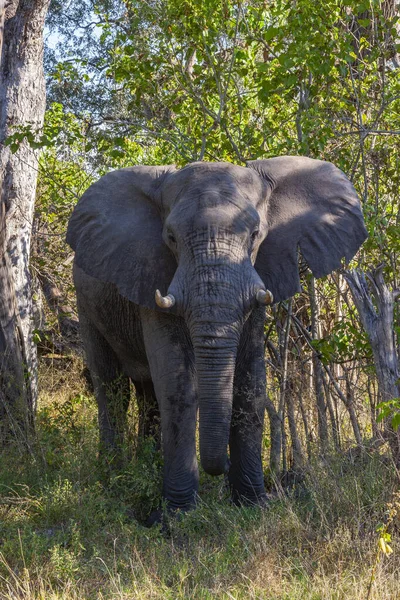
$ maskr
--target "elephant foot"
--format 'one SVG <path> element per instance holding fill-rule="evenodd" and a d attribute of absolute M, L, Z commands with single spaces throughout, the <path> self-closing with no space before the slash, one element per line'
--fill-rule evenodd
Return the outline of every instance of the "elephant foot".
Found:
<path fill-rule="evenodd" d="M 236 506 L 242 507 L 246 507 L 257 506 L 261 508 L 269 508 L 272 500 L 272 496 L 264 492 L 257 495 L 252 495 L 242 494 L 236 491 L 237 490 L 232 490 L 231 497 L 231 502 Z"/>
<path fill-rule="evenodd" d="M 152 512 L 145 522 L 144 525 L 149 528 L 155 525 L 161 525 L 162 531 L 167 532 L 169 531 L 168 525 L 168 521 L 172 519 L 176 520 L 180 520 L 184 514 L 192 510 L 197 506 L 192 502 L 184 506 L 177 508 L 167 504 L 167 506 L 163 508 L 160 507 Z"/>
<path fill-rule="evenodd" d="M 144 522 L 144 526 L 148 528 L 152 527 L 154 525 L 164 524 L 164 510 L 160 508 L 161 509 L 154 510 Z"/>

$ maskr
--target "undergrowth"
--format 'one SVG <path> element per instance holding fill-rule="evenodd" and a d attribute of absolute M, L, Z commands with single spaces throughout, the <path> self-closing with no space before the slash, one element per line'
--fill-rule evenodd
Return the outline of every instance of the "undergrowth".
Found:
<path fill-rule="evenodd" d="M 397 514 L 391 525 L 391 553 L 377 563 L 378 532 L 398 483 L 389 460 L 378 454 L 364 456 L 362 460 L 350 460 L 348 456 L 336 454 L 311 466 L 303 482 L 287 491 L 280 489 L 268 509 L 231 507 L 222 479 L 201 475 L 199 506 L 196 510 L 168 523 L 167 533 L 157 526 L 147 530 L 141 523 L 160 502 L 162 460 L 151 442 L 146 442 L 133 453 L 127 465 L 106 482 L 97 460 L 98 439 L 96 409 L 93 397 L 85 388 L 83 379 L 73 374 L 76 366 L 69 372 L 48 368 L 42 372 L 42 393 L 37 422 L 37 443 L 30 453 L 22 454 L 19 448 L 5 450 L 0 458 L 0 598 L 5 600 L 164 599 L 258 599 L 269 600 L 366 599 L 372 570 L 376 564 L 370 598 L 385 600 L 400 598 L 400 520 Z"/>

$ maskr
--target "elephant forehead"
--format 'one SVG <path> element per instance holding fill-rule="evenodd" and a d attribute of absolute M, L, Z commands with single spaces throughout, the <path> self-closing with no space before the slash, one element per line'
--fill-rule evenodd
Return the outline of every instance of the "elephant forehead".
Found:
<path fill-rule="evenodd" d="M 203 202 L 207 202 L 207 194 L 211 201 L 217 197 L 220 203 L 222 195 L 227 198 L 235 196 L 237 199 L 242 198 L 256 203 L 263 194 L 263 182 L 256 172 L 247 168 L 227 163 L 193 163 L 174 173 L 169 177 L 162 191 L 164 203 L 171 206 L 182 198 L 202 198 Z"/>
<path fill-rule="evenodd" d="M 196 190 L 196 193 L 185 193 L 173 207 L 167 219 L 169 225 L 182 230 L 188 228 L 189 231 L 196 230 L 216 230 L 225 230 L 239 233 L 259 223 L 259 216 L 257 210 L 248 200 L 238 193 L 226 194 L 222 190 Z"/>

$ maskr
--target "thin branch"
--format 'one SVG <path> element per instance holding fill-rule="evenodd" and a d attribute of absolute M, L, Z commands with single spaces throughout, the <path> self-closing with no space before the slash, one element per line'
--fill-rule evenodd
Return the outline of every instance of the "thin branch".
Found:
<path fill-rule="evenodd" d="M 375 130 L 371 129 L 361 128 L 362 129 L 353 130 L 345 132 L 336 132 L 336 136 L 342 137 L 348 135 L 357 135 L 365 137 L 369 136 L 390 135 L 400 135 L 400 130 Z"/>

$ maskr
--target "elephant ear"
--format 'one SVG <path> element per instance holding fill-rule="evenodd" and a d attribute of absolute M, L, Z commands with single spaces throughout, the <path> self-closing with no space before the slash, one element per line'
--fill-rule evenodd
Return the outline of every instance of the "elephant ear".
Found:
<path fill-rule="evenodd" d="M 176 270 L 176 260 L 162 239 L 162 221 L 160 215 L 160 188 L 171 172 L 176 169 L 172 166 L 158 167 L 138 166 L 110 172 L 88 188 L 77 204 L 70 219 L 67 232 L 67 241 L 75 252 L 75 263 L 89 275 L 102 281 L 115 284 L 122 295 L 137 304 L 156 309 L 155 298 L 155 290 L 158 288 L 165 294 Z"/>
<path fill-rule="evenodd" d="M 246 165 L 250 168 L 256 170 L 265 181 L 268 189 L 266 212 L 268 232 L 260 247 L 255 264 L 255 268 L 267 287 L 273 293 L 275 303 L 284 300 L 301 290 L 298 265 L 298 249 L 317 278 L 324 276 L 341 266 L 342 257 L 350 261 L 367 236 L 359 200 L 354 188 L 344 173 L 331 163 L 299 156 L 283 156 L 265 160 L 251 161 Z"/>

